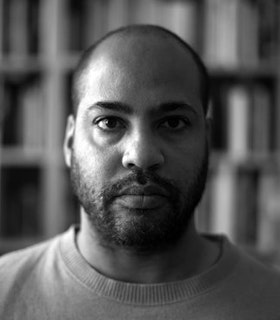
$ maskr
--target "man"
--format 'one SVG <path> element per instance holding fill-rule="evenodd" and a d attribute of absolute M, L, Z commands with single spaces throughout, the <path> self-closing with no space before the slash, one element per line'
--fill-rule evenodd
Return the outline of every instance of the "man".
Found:
<path fill-rule="evenodd" d="M 4 256 L 0 262 L 0 319 L 223 319 L 280 319 L 280 276 L 274 271 L 259 264 L 241 252 L 224 237 L 200 235 L 195 229 L 193 212 L 203 193 L 207 174 L 209 122 L 206 116 L 208 97 L 208 83 L 207 72 L 199 57 L 188 45 L 167 30 L 153 26 L 130 26 L 111 33 L 85 52 L 74 73 L 73 90 L 74 112 L 68 119 L 64 146 L 65 162 L 70 169 L 73 188 L 81 204 L 81 222 L 79 227 L 73 227 L 65 233 L 42 244 Z"/>

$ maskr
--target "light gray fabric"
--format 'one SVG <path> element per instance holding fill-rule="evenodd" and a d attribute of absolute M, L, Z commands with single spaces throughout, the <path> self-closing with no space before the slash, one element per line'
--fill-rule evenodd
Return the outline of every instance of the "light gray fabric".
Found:
<path fill-rule="evenodd" d="M 90 267 L 77 250 L 75 243 L 75 228 L 71 227 L 67 232 L 44 243 L 4 256 L 0 259 L 0 320 L 13 319 L 43 320 L 48 319 L 86 319 L 157 319 L 226 320 L 230 319 L 255 320 L 273 320 L 280 319 L 280 274 L 273 270 L 263 266 L 242 253 L 224 237 L 212 238 L 221 242 L 222 254 L 217 263 L 204 273 L 189 279 L 179 282 L 147 285 L 131 284 L 113 280 L 105 277 Z"/>

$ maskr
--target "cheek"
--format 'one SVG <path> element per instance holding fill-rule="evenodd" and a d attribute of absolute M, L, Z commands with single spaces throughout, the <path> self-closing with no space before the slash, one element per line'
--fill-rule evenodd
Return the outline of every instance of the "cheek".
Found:
<path fill-rule="evenodd" d="M 94 143 L 90 143 L 85 140 L 79 142 L 78 139 L 74 145 L 75 149 L 74 151 L 76 156 L 85 175 L 93 181 L 95 185 L 99 186 L 103 185 L 109 181 L 115 176 L 120 164 L 120 156 L 116 148 L 112 147 L 108 148 L 109 147 L 97 147 Z"/>
<path fill-rule="evenodd" d="M 191 141 L 183 143 L 179 145 L 175 148 L 169 149 L 166 159 L 166 163 L 170 176 L 170 178 L 179 181 L 185 181 L 193 175 L 200 169 L 205 157 L 206 151 L 206 139 L 202 140 L 199 140 L 191 142 Z"/>

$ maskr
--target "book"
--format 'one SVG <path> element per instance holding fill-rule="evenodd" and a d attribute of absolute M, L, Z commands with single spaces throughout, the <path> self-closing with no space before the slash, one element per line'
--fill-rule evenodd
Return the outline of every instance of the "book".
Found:
<path fill-rule="evenodd" d="M 0 59 L 2 58 L 4 49 L 3 44 L 4 46 L 4 11 L 3 0 L 0 0 Z"/>
<path fill-rule="evenodd" d="M 211 216 L 212 196 L 213 182 L 214 174 L 213 170 L 209 168 L 208 176 L 206 184 L 204 193 L 200 202 L 198 206 L 195 211 L 195 221 L 196 227 L 199 232 L 207 233 L 210 231 L 211 227 Z"/>
<path fill-rule="evenodd" d="M 160 2 L 157 0 L 142 0 L 140 1 L 131 1 L 129 9 L 129 24 L 158 24 L 158 20 L 160 8 Z"/>
<path fill-rule="evenodd" d="M 260 34 L 260 13 L 258 7 L 255 2 L 248 0 L 207 0 L 205 4 L 204 25 L 204 52 L 205 60 L 211 65 L 219 67 L 223 67 L 231 69 L 240 66 L 256 66 L 259 60 Z"/>
<path fill-rule="evenodd" d="M 2 110 L 3 114 L 2 135 L 3 141 L 2 139 L 3 146 L 9 146 L 18 144 L 17 137 L 18 137 L 18 133 L 21 127 L 20 123 L 18 128 L 16 119 L 19 114 L 18 105 L 19 90 L 18 85 L 6 79 L 6 81 L 3 81 L 3 105 Z"/>
<path fill-rule="evenodd" d="M 227 102 L 227 98 L 228 84 L 224 83 L 220 83 L 220 81 L 216 81 L 212 80 L 211 113 L 211 146 L 215 151 L 224 152 L 227 150 L 227 131 L 228 125 L 227 108 L 226 106 Z"/>
<path fill-rule="evenodd" d="M 209 65 L 216 66 L 225 66 L 228 68 L 232 68 L 238 66 L 238 15 L 240 3 L 240 0 L 207 0 L 205 5 L 204 44 L 204 58 Z"/>
<path fill-rule="evenodd" d="M 27 0 L 17 1 L 19 0 L 10 0 L 8 1 L 4 1 L 3 10 L 4 10 L 3 15 L 4 33 L 3 31 L 4 39 L 4 52 L 10 55 L 27 55 L 28 51 L 28 5 Z"/>
<path fill-rule="evenodd" d="M 39 0 L 0 0 L 0 15 L 1 19 L 0 34 L 0 51 L 10 56 L 26 56 L 29 54 L 37 54 L 39 50 L 39 35 L 38 31 L 39 27 Z"/>
<path fill-rule="evenodd" d="M 262 63 L 272 62 L 276 62 L 277 57 L 279 48 L 279 26 L 280 8 L 278 0 L 272 0 L 270 1 L 258 1 L 258 13 L 259 17 L 258 21 L 259 25 L 258 24 L 259 36 L 259 45 L 258 50 L 259 58 Z"/>
<path fill-rule="evenodd" d="M 34 168 L 23 169 L 19 168 L 9 168 L 2 171 L 2 178 L 5 186 L 2 190 L 2 199 L 0 215 L 1 226 L 0 227 L 0 235 L 4 237 L 37 236 L 40 231 L 40 227 L 39 204 L 41 200 L 40 195 L 39 173 L 38 169 Z"/>
<path fill-rule="evenodd" d="M 86 1 L 84 6 L 83 17 L 81 23 L 85 25 L 84 33 L 84 37 L 83 50 L 91 45 L 98 39 L 104 35 L 108 31 L 107 10 L 107 3 L 101 0 L 95 0 L 93 1 Z"/>
<path fill-rule="evenodd" d="M 41 50 L 41 45 L 40 41 L 41 39 L 39 36 L 39 26 L 40 22 L 39 20 L 44 16 L 40 15 L 41 13 L 39 7 L 39 1 L 41 0 L 27 0 L 27 28 L 28 32 L 27 36 L 28 46 L 28 53 L 34 55 L 38 54 Z"/>
<path fill-rule="evenodd" d="M 240 3 L 238 15 L 238 24 L 237 28 L 238 36 L 237 44 L 238 48 L 238 55 L 239 65 L 246 66 L 255 66 L 259 63 L 259 19 L 258 8 L 255 3 L 249 0 L 242 0 Z"/>
<path fill-rule="evenodd" d="M 42 148 L 44 144 L 45 128 L 44 126 L 45 122 L 45 110 L 41 85 L 38 81 L 39 78 L 31 79 L 23 77 L 22 79 L 16 81 L 12 79 L 6 81 L 5 87 L 4 100 L 3 104 L 4 106 L 5 117 L 3 125 L 3 145 L 18 146 L 26 149 L 35 148 Z"/>
<path fill-rule="evenodd" d="M 212 180 L 211 211 L 210 232 L 214 233 L 223 234 L 227 235 L 231 240 L 235 241 L 235 232 L 234 228 L 236 215 L 235 209 L 236 199 L 236 175 L 235 168 L 227 162 L 223 162 L 217 169 L 215 174 Z"/>
<path fill-rule="evenodd" d="M 265 170 L 261 176 L 260 181 L 258 204 L 259 208 L 257 236 L 257 243 L 256 247 L 263 252 L 271 252 L 276 250 L 276 244 L 280 243 L 280 178 L 280 174 L 279 170 L 274 168 L 269 170 Z"/>
<path fill-rule="evenodd" d="M 227 149 L 231 157 L 235 159 L 241 159 L 245 158 L 248 154 L 249 150 L 249 128 L 250 104 L 250 95 L 248 91 L 245 86 L 239 85 L 235 85 L 230 87 L 227 93 L 226 109 L 228 130 L 227 133 Z"/>
<path fill-rule="evenodd" d="M 258 192 L 258 184 L 259 174 L 258 169 L 254 168 L 246 168 L 239 167 L 237 171 L 236 182 L 237 186 L 236 191 L 236 198 L 234 226 L 234 237 L 236 242 L 248 246 L 255 246 L 257 237 L 258 215 L 258 206 L 257 202 Z"/>
<path fill-rule="evenodd" d="M 268 88 L 260 84 L 258 84 L 253 87 L 251 95 L 252 99 L 251 113 L 250 138 L 250 149 L 254 152 L 258 153 L 265 154 L 271 151 L 273 131 L 272 121 L 272 117 L 273 112 L 272 105 L 271 93 L 269 92 Z"/>
<path fill-rule="evenodd" d="M 18 122 L 21 122 L 21 126 L 22 132 L 17 139 L 21 142 L 22 147 L 27 149 L 36 148 L 42 148 L 44 143 L 44 118 L 45 120 L 44 112 L 44 108 L 43 99 L 40 86 L 36 78 L 33 82 L 24 84 L 21 90 L 21 94 L 19 99 L 22 116 L 18 117 Z"/>
<path fill-rule="evenodd" d="M 172 31 L 187 42 L 193 47 L 197 47 L 197 34 L 198 6 L 196 1 L 190 0 L 177 0 L 173 1 L 162 1 L 160 4 L 160 12 L 158 20 L 158 24 Z"/>
<path fill-rule="evenodd" d="M 107 28 L 106 32 L 122 27 L 128 24 L 128 0 L 111 0 L 108 2 L 107 15 Z"/>

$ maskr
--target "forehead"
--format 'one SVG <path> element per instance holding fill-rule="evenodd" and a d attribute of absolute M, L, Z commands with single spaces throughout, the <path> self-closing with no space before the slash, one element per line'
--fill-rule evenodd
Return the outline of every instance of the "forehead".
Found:
<path fill-rule="evenodd" d="M 146 102 L 150 104 L 154 102 L 161 103 L 165 100 L 184 99 L 190 104 L 200 104 L 199 75 L 198 69 L 189 53 L 181 46 L 177 44 L 171 39 L 159 39 L 155 37 L 138 38 L 125 39 L 121 38 L 110 40 L 99 46 L 94 54 L 82 80 L 81 95 L 81 104 L 94 103 L 94 99 L 117 100 L 124 100 L 125 103 L 134 104 Z"/>

